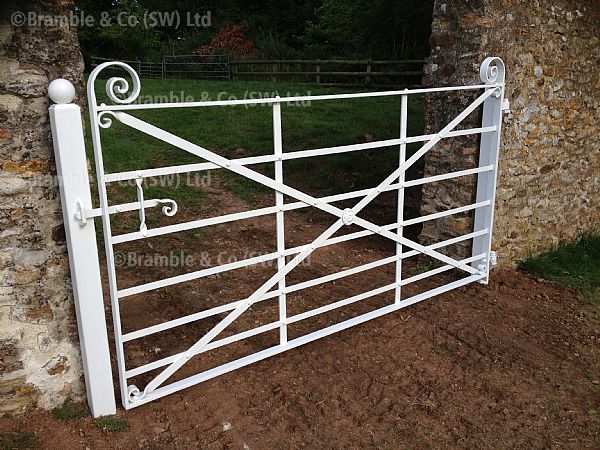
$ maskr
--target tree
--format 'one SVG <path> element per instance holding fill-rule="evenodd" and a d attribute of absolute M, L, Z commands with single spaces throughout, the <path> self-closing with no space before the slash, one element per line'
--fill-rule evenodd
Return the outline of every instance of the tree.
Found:
<path fill-rule="evenodd" d="M 130 17 L 144 18 L 144 9 L 140 2 L 136 0 L 120 0 L 116 1 L 104 0 L 99 1 L 91 0 L 78 0 L 77 9 L 88 15 L 94 17 L 94 26 L 80 26 L 78 32 L 79 39 L 84 57 L 88 63 L 91 56 L 107 56 L 129 60 L 146 59 L 151 59 L 151 55 L 160 44 L 160 38 L 158 29 L 147 27 L 141 23 L 136 26 L 122 26 L 123 21 Z M 103 19 L 102 13 L 108 13 L 111 25 L 106 27 L 107 21 Z M 119 24 L 119 14 L 121 14 L 121 19 Z"/>
<path fill-rule="evenodd" d="M 433 4 L 432 0 L 419 1 L 413 0 L 343 0 L 324 0 L 316 15 L 317 21 L 308 23 L 303 37 L 304 45 L 314 51 L 321 47 L 330 55 L 353 57 L 392 58 L 397 59 L 413 57 L 422 57 L 428 54 L 428 41 L 430 30 Z"/>
<path fill-rule="evenodd" d="M 231 25 L 222 27 L 209 44 L 204 45 L 198 48 L 194 53 L 201 55 L 217 54 L 242 55 L 248 55 L 256 52 L 256 47 L 254 42 L 246 36 L 245 28 L 239 25 Z"/>
<path fill-rule="evenodd" d="M 234 25 L 244 28 L 244 38 L 254 42 L 257 54 L 267 58 L 340 58 L 347 57 L 388 59 L 423 58 L 429 53 L 428 42 L 430 31 L 433 0 L 257 0 L 250 3 L 240 0 L 177 0 L 167 3 L 161 0 L 77 0 L 77 7 L 99 19 L 101 11 L 107 11 L 114 19 L 121 11 L 143 17 L 144 12 L 178 13 L 182 21 L 178 27 L 164 23 L 150 29 L 143 27 L 97 27 L 80 29 L 80 39 L 85 58 L 94 55 L 128 59 L 159 59 L 164 54 L 189 54 L 200 47 L 207 51 L 230 38 L 222 34 L 232 32 Z M 186 25 L 187 14 L 204 13 L 211 11 L 211 26 L 207 28 Z"/>

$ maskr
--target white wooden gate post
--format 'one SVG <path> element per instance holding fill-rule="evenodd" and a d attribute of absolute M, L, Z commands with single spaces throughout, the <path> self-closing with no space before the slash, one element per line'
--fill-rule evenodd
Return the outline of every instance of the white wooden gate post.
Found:
<path fill-rule="evenodd" d="M 476 202 L 490 200 L 490 204 L 485 207 L 476 209 L 474 220 L 474 232 L 481 231 L 487 229 L 487 233 L 473 239 L 472 256 L 487 253 L 485 261 L 475 261 L 471 264 L 476 268 L 485 272 L 486 277 L 479 282 L 487 284 L 489 280 L 489 273 L 490 265 L 496 265 L 496 254 L 491 249 L 498 163 L 502 118 L 502 112 L 504 108 L 504 86 L 493 88 L 488 88 L 498 90 L 484 101 L 483 106 L 482 127 L 495 126 L 495 131 L 487 133 L 481 135 L 479 161 L 479 167 L 492 165 L 494 170 L 479 173 L 477 181 Z M 505 67 L 503 61 L 496 57 L 488 57 L 483 62 L 480 69 L 480 79 L 487 84 L 493 84 L 504 83 L 505 77 Z"/>
<path fill-rule="evenodd" d="M 51 99 L 56 103 L 49 108 L 54 148 L 61 198 L 78 326 L 88 402 L 92 415 L 96 417 L 115 414 L 116 410 L 100 273 L 95 229 L 93 220 L 86 220 L 85 211 L 92 208 L 80 107 L 72 102 L 75 96 L 75 89 L 69 81 L 62 79 L 56 79 L 50 84 L 48 92 Z"/>

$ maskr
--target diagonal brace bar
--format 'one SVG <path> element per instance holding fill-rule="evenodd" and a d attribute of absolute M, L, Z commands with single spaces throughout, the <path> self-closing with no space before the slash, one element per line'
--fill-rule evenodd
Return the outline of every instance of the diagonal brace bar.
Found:
<path fill-rule="evenodd" d="M 340 218 L 344 215 L 344 211 L 330 204 L 270 178 L 253 170 L 235 163 L 208 150 L 147 123 L 125 113 L 114 113 L 118 120 L 129 126 L 166 142 L 232 171 L 306 203 Z M 474 274 L 479 273 L 476 269 L 446 256 L 438 252 L 429 250 L 425 253 L 426 248 L 408 239 L 397 235 L 359 217 L 355 217 L 352 222 L 375 233 L 419 251 L 469 273 Z M 448 130 L 442 135 L 438 134 L 386 179 L 386 186 L 392 183 L 401 171 L 405 170 L 446 135 Z M 384 189 L 376 187 L 359 203 L 361 209 L 380 193 Z M 455 119 L 456 123 L 446 128 L 450 130 L 461 121 Z M 471 105 L 475 110 L 476 106 Z"/>
<path fill-rule="evenodd" d="M 115 113 L 116 117 L 125 124 L 172 144 L 223 167 L 231 170 L 293 197 L 308 204 L 312 201 L 315 206 L 340 218 L 285 266 L 265 283 L 251 296 L 191 347 L 182 357 L 175 361 L 146 386 L 144 394 L 151 392 L 157 388 L 190 359 L 194 353 L 205 346 L 246 310 L 255 300 L 259 298 L 310 254 L 317 246 L 330 237 L 344 225 L 342 218 L 344 211 L 326 203 L 320 202 L 308 195 L 235 163 L 233 167 L 231 161 L 205 149 L 124 113 Z M 353 215 L 359 212 L 388 186 L 404 171 L 426 152 L 442 139 L 459 123 L 493 93 L 495 89 L 488 89 L 458 116 L 425 145 L 352 208 Z M 356 224 L 429 255 L 474 274 L 478 271 L 451 258 L 394 234 L 358 217 L 352 217 Z"/>
<path fill-rule="evenodd" d="M 125 113 L 116 112 L 115 117 L 124 124 L 191 153 L 215 164 L 265 185 L 277 191 L 295 198 L 305 203 L 316 207 L 337 217 L 342 217 L 344 212 L 338 208 L 257 172 L 229 160 L 208 150 Z M 375 188 L 357 204 L 358 211 L 371 201 L 401 173 L 408 169 L 424 154 L 442 139 L 467 116 L 496 90 L 491 87 L 479 97 L 451 122 L 410 158 L 393 172 L 381 185 Z M 354 217 L 354 223 L 394 241 L 419 251 L 472 274 L 479 273 L 467 265 L 434 251 L 429 250 L 412 241 L 394 234 L 358 217 Z"/>

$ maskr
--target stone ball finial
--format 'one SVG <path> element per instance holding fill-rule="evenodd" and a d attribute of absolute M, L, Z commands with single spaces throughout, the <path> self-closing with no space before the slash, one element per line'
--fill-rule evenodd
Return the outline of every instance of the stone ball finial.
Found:
<path fill-rule="evenodd" d="M 71 103 L 74 99 L 76 94 L 75 89 L 72 83 L 65 79 L 54 79 L 50 84 L 48 90 L 48 94 L 50 98 L 54 103 L 59 104 L 67 104 Z"/>

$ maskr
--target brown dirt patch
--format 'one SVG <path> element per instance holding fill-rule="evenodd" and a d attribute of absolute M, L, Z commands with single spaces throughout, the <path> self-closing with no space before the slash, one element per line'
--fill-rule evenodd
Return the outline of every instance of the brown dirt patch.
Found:
<path fill-rule="evenodd" d="M 28 430 L 36 434 L 42 448 L 432 448 L 599 448 L 600 362 L 597 351 L 599 335 L 598 307 L 583 304 L 573 291 L 508 269 L 494 270 L 489 286 L 473 284 L 222 376 L 141 407 L 117 414 L 130 422 L 131 430 L 113 435 L 100 431 L 89 418 L 71 422 L 56 422 L 48 412 L 36 411 L 18 419 L 0 419 L 0 432 Z M 119 288 L 204 268 L 223 261 L 213 256 L 227 250 L 227 256 L 243 257 L 250 250 L 264 252 L 274 251 L 274 218 L 270 216 L 210 228 L 203 234 L 188 232 L 126 245 L 125 250 L 149 255 L 182 248 L 194 256 L 194 265 L 172 268 L 127 267 L 121 270 Z M 129 331 L 245 297 L 276 271 L 274 266 L 261 266 L 233 271 L 123 300 L 124 330 Z M 392 255 L 395 247 L 382 239 L 370 238 L 320 249 L 307 264 L 291 274 L 288 285 Z M 394 264 L 288 296 L 290 314 L 301 312 L 393 281 Z M 186 349 L 221 316 L 134 341 L 126 346 L 128 368 Z M 241 356 L 278 343 L 277 333 L 268 333 L 192 359 L 180 377 L 225 361 L 232 354 Z M 291 338 L 389 303 L 394 295 L 390 292 L 289 328 Z M 287 213 L 287 246 L 305 244 L 332 221 L 322 213 Z M 227 332 L 240 331 L 276 320 L 276 300 L 255 305 Z M 230 194 L 216 190 L 208 196 L 212 215 L 239 210 L 246 207 Z M 403 290 L 405 297 L 458 277 L 452 271 L 440 278 L 410 285 Z M 412 275 L 427 269 L 423 260 L 406 261 L 406 271 Z M 383 224 L 389 218 L 378 209 L 370 218 Z M 147 374 L 135 380 L 142 388 L 150 379 Z M 180 221 L 192 219 L 190 212 L 181 211 Z"/>

